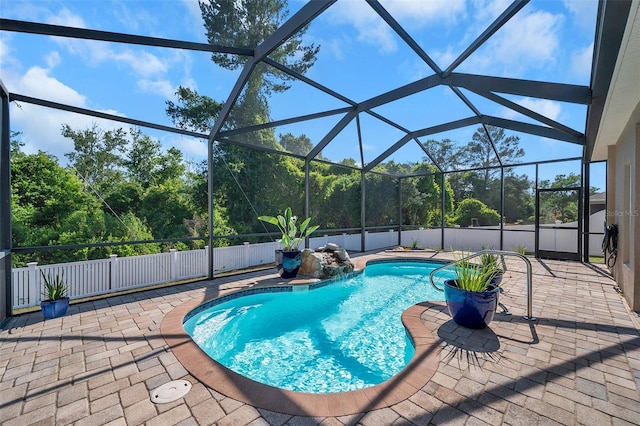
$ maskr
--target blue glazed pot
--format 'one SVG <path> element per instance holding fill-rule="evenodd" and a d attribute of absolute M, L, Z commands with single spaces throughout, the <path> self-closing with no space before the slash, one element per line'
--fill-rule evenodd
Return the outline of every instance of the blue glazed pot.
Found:
<path fill-rule="evenodd" d="M 455 280 L 446 280 L 444 283 L 445 300 L 450 314 L 452 318 L 457 324 L 467 328 L 478 329 L 484 328 L 493 320 L 498 304 L 498 300 L 500 289 L 497 285 L 490 290 L 481 292 L 476 292 L 459 289 L 455 284 Z"/>
<path fill-rule="evenodd" d="M 69 297 L 62 298 L 52 301 L 49 300 L 41 302 L 41 308 L 43 315 L 45 319 L 51 319 L 59 317 L 65 315 L 69 305 Z"/>
<path fill-rule="evenodd" d="M 297 276 L 301 263 L 301 251 L 282 251 L 282 263 L 281 268 L 277 268 L 282 278 L 294 278 Z"/>

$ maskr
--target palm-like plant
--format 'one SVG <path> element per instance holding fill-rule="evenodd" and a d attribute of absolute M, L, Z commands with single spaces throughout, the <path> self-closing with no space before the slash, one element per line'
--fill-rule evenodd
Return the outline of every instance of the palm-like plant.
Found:
<path fill-rule="evenodd" d="M 484 260 L 480 266 L 470 261 L 463 253 L 461 258 L 455 260 L 456 283 L 458 288 L 468 291 L 480 292 L 488 290 L 494 278 L 499 274 L 500 270 L 497 261 L 497 257 L 493 262 L 490 260 Z"/>
<path fill-rule="evenodd" d="M 284 245 L 284 251 L 297 251 L 301 242 L 312 233 L 320 227 L 317 225 L 310 226 L 311 217 L 307 218 L 298 226 L 297 221 L 297 216 L 293 215 L 290 207 L 285 208 L 284 215 L 270 216 L 259 216 L 258 219 L 265 222 L 272 224 L 278 227 L 283 236 L 278 241 Z"/>
<path fill-rule="evenodd" d="M 41 294 L 48 299 L 46 300 L 53 301 L 58 300 L 64 298 L 68 287 L 64 281 L 64 273 L 61 273 L 61 276 L 56 274 L 53 278 L 49 275 L 45 275 L 42 270 L 41 273 L 44 283 L 45 291 Z"/>

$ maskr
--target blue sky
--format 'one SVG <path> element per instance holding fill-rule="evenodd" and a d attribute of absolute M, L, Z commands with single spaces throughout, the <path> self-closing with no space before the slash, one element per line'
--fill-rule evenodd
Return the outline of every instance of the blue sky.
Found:
<path fill-rule="evenodd" d="M 240 72 L 218 68 L 207 53 L 13 33 L 0 32 L 0 78 L 10 91 L 170 126 L 164 107 L 180 85 L 190 87 L 223 103 Z M 589 85 L 597 0 L 533 0 L 454 71 L 468 73 Z M 306 75 L 357 103 L 434 73 L 365 3 L 357 0 L 339 0 L 311 24 L 303 40 L 320 45 L 317 63 Z M 185 0 L 58 1 L 0 0 L 1 15 L 6 18 L 198 42 L 207 42 L 197 1 Z M 433 1 L 396 0 L 380 2 L 443 70 L 509 6 L 510 2 L 473 0 Z M 47 150 L 64 162 L 64 153 L 72 150 L 72 142 L 59 135 L 63 122 L 77 129 L 87 128 L 94 122 L 104 129 L 128 126 L 30 105 L 13 103 L 11 109 L 12 129 L 22 132 L 26 151 Z M 394 103 L 378 107 L 374 111 L 413 131 L 473 115 L 447 87 L 437 87 Z M 346 104 L 299 81 L 286 93 L 274 95 L 270 101 L 272 120 L 341 107 Z M 586 107 L 545 100 L 504 95 L 506 98 L 580 131 L 584 131 Z M 365 163 L 370 162 L 404 134 L 371 116 L 361 116 Z M 582 156 L 579 146 L 518 133 L 526 155 L 523 161 Z M 177 146 L 187 159 L 200 160 L 207 154 L 204 141 L 142 128 L 166 147 Z M 355 123 L 350 125 L 322 152 L 324 156 L 336 161 L 349 157 L 359 160 Z M 315 145 L 341 117 L 337 116 L 278 128 L 275 133 L 307 134 Z M 499 105 L 462 90 L 483 114 L 532 122 Z M 424 156 L 417 146 L 409 143 L 390 158 L 396 161 L 415 161 Z M 435 139 L 448 138 L 464 145 L 476 129 L 471 127 L 428 137 Z M 305 3 L 291 0 L 289 7 L 292 14 Z M 564 165 L 556 170 L 580 172 L 576 165 Z"/>

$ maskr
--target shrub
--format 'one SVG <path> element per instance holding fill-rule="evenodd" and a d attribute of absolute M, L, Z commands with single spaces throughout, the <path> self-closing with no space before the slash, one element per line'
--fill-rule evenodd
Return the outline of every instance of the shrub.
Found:
<path fill-rule="evenodd" d="M 468 198 L 460 202 L 457 207 L 455 217 L 455 222 L 461 226 L 471 226 L 473 218 L 478 218 L 478 226 L 483 226 L 498 225 L 500 222 L 500 214 L 496 211 L 487 207 L 482 201 L 472 198 Z"/>

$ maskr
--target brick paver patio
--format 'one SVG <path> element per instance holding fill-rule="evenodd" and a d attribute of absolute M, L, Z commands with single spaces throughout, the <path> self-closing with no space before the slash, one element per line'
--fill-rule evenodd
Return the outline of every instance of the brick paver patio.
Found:
<path fill-rule="evenodd" d="M 494 425 L 640 425 L 640 329 L 637 314 L 630 311 L 610 278 L 597 267 L 572 262 L 531 260 L 533 264 L 533 323 L 522 318 L 526 313 L 524 265 L 510 259 L 501 301 L 513 315 L 498 314 L 486 330 L 471 330 L 458 327 L 450 320 L 443 303 L 423 303 L 420 321 L 433 338 L 433 349 L 438 355 L 437 369 L 425 386 L 393 405 L 356 414 L 334 417 L 313 417 L 280 413 L 252 406 L 207 387 L 190 374 L 176 358 L 159 330 L 165 316 L 184 303 L 215 297 L 222 291 L 257 285 L 274 279 L 273 270 L 156 289 L 71 305 L 65 317 L 44 321 L 40 311 L 11 318 L 0 333 L 0 421 L 4 425 L 103 425 L 211 425 L 359 425 L 370 426 L 403 424 Z M 151 403 L 149 391 L 177 378 L 190 381 L 193 387 L 185 397 L 167 404 Z M 357 256 L 358 262 L 377 256 L 394 256 L 398 253 Z M 436 258 L 450 258 L 448 253 L 439 253 Z"/>

